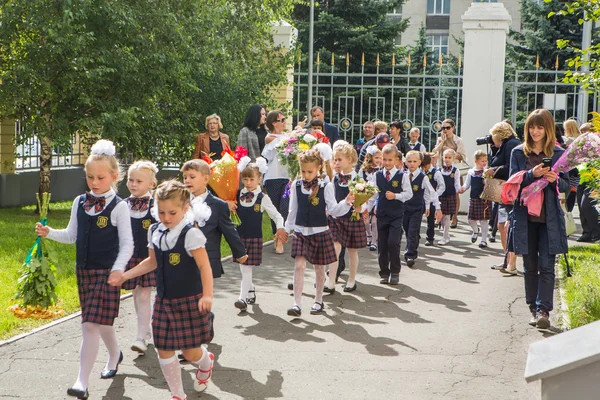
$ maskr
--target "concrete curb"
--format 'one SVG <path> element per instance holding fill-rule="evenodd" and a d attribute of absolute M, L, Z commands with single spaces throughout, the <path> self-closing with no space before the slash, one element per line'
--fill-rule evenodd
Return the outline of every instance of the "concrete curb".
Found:
<path fill-rule="evenodd" d="M 81 310 L 74 313 L 36 328 L 28 332 L 23 333 L 10 338 L 0 342 L 0 347 L 10 344 L 34 334 L 45 330 L 75 318 L 81 315 Z M 120 300 L 122 301 L 132 297 L 132 293 L 128 293 L 121 296 Z M 271 240 L 263 243 L 263 248 L 274 243 L 275 241 Z M 221 258 L 222 262 L 232 259 L 232 255 Z"/>
<path fill-rule="evenodd" d="M 570 323 L 570 319 L 568 313 L 569 308 L 565 296 L 565 292 L 564 285 L 566 281 L 567 277 L 560 266 L 560 258 L 557 258 L 557 263 L 556 270 L 557 268 L 558 285 L 559 305 L 560 303 L 561 329 L 566 330 L 571 330 Z"/>

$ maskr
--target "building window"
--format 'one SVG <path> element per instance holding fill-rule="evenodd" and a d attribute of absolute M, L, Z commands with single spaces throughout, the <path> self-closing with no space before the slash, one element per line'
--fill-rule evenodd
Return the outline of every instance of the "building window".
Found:
<path fill-rule="evenodd" d="M 433 52 L 435 57 L 437 58 L 441 55 L 448 55 L 448 35 L 428 35 L 428 46 Z"/>
<path fill-rule="evenodd" d="M 427 15 L 446 15 L 450 14 L 450 0 L 427 0 Z"/>
<path fill-rule="evenodd" d="M 394 16 L 401 16 L 402 12 L 402 6 L 400 6 L 392 9 L 392 11 L 387 15 Z"/>

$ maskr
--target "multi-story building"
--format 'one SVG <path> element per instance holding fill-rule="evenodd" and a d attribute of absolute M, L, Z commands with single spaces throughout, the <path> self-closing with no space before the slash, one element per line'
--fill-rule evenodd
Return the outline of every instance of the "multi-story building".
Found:
<path fill-rule="evenodd" d="M 398 17 L 409 19 L 409 26 L 395 42 L 399 45 L 413 45 L 418 38 L 420 27 L 425 26 L 430 47 L 438 54 L 458 54 L 459 48 L 456 40 L 464 37 L 461 18 L 473 1 L 488 2 L 502 2 L 512 17 L 511 28 L 518 31 L 521 26 L 520 9 L 522 0 L 407 0 L 400 9 L 394 10 L 390 17 Z"/>

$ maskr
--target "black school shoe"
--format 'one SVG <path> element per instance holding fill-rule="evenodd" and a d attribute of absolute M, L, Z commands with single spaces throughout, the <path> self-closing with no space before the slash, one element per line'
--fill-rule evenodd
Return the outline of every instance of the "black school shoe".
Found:
<path fill-rule="evenodd" d="M 299 306 L 295 305 L 286 311 L 288 316 L 299 317 L 301 316 L 301 310 Z"/>
<path fill-rule="evenodd" d="M 85 390 L 75 389 L 71 387 L 67 389 L 67 394 L 70 396 L 76 397 L 79 399 L 84 399 L 82 400 L 88 399 L 89 395 L 89 393 L 87 389 Z"/>
<path fill-rule="evenodd" d="M 310 313 L 312 315 L 318 315 L 323 313 L 324 311 L 324 304 L 322 303 L 315 302 L 312 307 Z"/>
<path fill-rule="evenodd" d="M 428 240 L 425 242 L 425 246 L 432 246 L 434 245 L 434 241 L 432 240 Z"/>
<path fill-rule="evenodd" d="M 388 284 L 389 282 L 389 277 L 380 277 L 380 279 L 379 283 L 382 284 Z"/>
<path fill-rule="evenodd" d="M 115 369 L 107 370 L 103 370 L 101 373 L 101 379 L 110 379 L 114 377 L 118 371 L 118 367 L 121 362 L 122 362 L 124 357 L 122 352 L 120 352 L 120 356 L 117 364 Z"/>
<path fill-rule="evenodd" d="M 235 301 L 234 306 L 241 311 L 246 311 L 247 309 L 247 302 L 241 299 L 239 299 Z"/>
<path fill-rule="evenodd" d="M 346 292 L 352 292 L 356 290 L 357 288 L 357 286 L 356 281 L 354 285 L 350 287 L 348 286 L 344 286 L 344 287 L 343 291 Z"/>
<path fill-rule="evenodd" d="M 325 293 L 334 294 L 336 291 L 335 286 L 334 288 L 330 288 L 327 286 L 325 286 L 323 290 Z"/>
<path fill-rule="evenodd" d="M 390 277 L 389 284 L 392 285 L 398 285 L 399 283 L 399 275 L 393 275 Z"/>
<path fill-rule="evenodd" d="M 415 263 L 415 259 L 407 258 L 409 259 L 406 259 L 407 266 L 412 268 L 413 267 Z"/>

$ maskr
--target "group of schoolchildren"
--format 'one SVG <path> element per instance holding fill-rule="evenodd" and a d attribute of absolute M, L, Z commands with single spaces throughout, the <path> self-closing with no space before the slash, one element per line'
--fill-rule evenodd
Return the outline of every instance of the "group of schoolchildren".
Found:
<path fill-rule="evenodd" d="M 262 217 L 265 210 L 276 225 L 275 237 L 285 244 L 292 235 L 291 256 L 296 260 L 293 275 L 293 306 L 286 311 L 289 316 L 300 317 L 306 261 L 314 265 L 316 294 L 310 314 L 324 313 L 323 293 L 335 293 L 338 257 L 344 247 L 349 253 L 349 273 L 344 292 L 357 290 L 358 249 L 366 247 L 378 252 L 380 284 L 399 284 L 401 239 L 406 232 L 405 262 L 411 268 L 418 258 L 419 234 L 423 216 L 427 222 L 426 247 L 434 244 L 435 224 L 441 222 L 444 233 L 439 245 L 448 244 L 450 218 L 456 211 L 456 196 L 471 187 L 469 222 L 473 229 L 473 243 L 481 231 L 481 247 L 486 246 L 488 203 L 480 199 L 486 155 L 480 152 L 475 153 L 475 167 L 469 171 L 465 184 L 461 187 L 452 149 L 444 151 L 442 168 L 433 168 L 431 156 L 422 152 L 418 141 L 411 140 L 411 149 L 404 159 L 386 133 L 379 133 L 357 174 L 354 169 L 358 159 L 355 147 L 343 141 L 299 153 L 300 176 L 289 185 L 289 215 L 284 219 L 260 186 L 266 167 L 263 159 L 239 164 L 242 186 L 233 205 L 213 195 L 209 189 L 210 167 L 204 160 L 190 160 L 181 167 L 183 182 L 168 180 L 157 186 L 157 167 L 150 161 L 137 161 L 128 168 L 127 187 L 132 195 L 123 200 L 115 192 L 121 173 L 113 143 L 102 139 L 94 145 L 85 164 L 86 181 L 90 190 L 74 200 L 67 229 L 54 229 L 37 223 L 36 234 L 64 243 L 76 243 L 76 274 L 82 314 L 82 338 L 78 378 L 67 394 L 87 400 L 89 377 L 98 355 L 100 337 L 108 350 L 109 358 L 101 374 L 102 379 L 114 378 L 123 359 L 113 326 L 119 311 L 121 288 L 132 290 L 137 319 L 137 336 L 130 349 L 142 354 L 146 353 L 150 324 L 160 366 L 171 393 L 171 400 L 185 400 L 180 360 L 196 366 L 194 390 L 205 390 L 212 374 L 215 356 L 205 347 L 214 337 L 212 308 L 213 280 L 223 274 L 220 245 L 223 235 L 231 248 L 234 261 L 239 263 L 242 278 L 239 297 L 234 306 L 242 311 L 257 300 L 252 277 L 253 267 L 261 265 L 263 248 Z M 359 210 L 353 210 L 354 196 L 349 185 L 357 176 L 375 184 L 380 191 Z M 236 229 L 230 218 L 230 209 L 237 213 L 242 223 Z M 152 308 L 150 291 L 156 287 L 156 297 Z M 362 219 L 351 218 L 354 211 L 362 212 Z M 327 285 L 326 269 L 329 264 L 329 281 Z"/>

